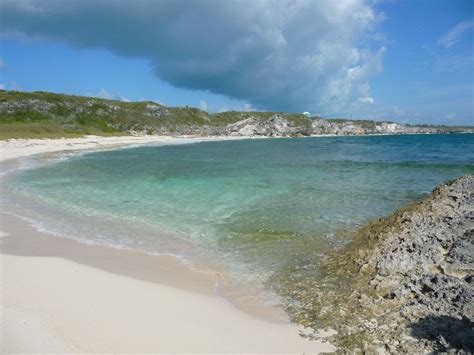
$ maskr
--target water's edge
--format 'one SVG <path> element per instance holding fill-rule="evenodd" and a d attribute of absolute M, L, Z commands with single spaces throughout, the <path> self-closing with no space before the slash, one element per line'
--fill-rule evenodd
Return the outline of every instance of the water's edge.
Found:
<path fill-rule="evenodd" d="M 197 265 L 178 253 L 152 253 L 145 250 L 124 247 L 115 245 L 94 243 L 83 239 L 78 239 L 67 234 L 47 229 L 37 220 L 10 212 L 4 200 L 8 194 L 2 181 L 11 178 L 20 171 L 40 168 L 79 156 L 106 151 L 132 149 L 138 147 L 156 147 L 168 145 L 167 143 L 133 143 L 111 147 L 106 146 L 102 147 L 46 152 L 10 159 L 0 162 L 0 187 L 2 191 L 0 202 L 0 232 L 8 234 L 2 238 L 0 253 L 16 255 L 41 256 L 54 256 L 121 275 L 165 285 L 224 299 L 231 305 L 252 316 L 273 323 L 289 323 L 290 319 L 280 304 L 269 305 L 253 295 L 237 292 L 232 282 L 226 283 L 226 275 L 208 265 L 201 263 Z M 198 144 L 202 141 L 189 141 L 183 138 L 183 142 L 169 143 L 175 145 Z M 30 204 L 35 202 L 26 200 L 19 201 L 17 197 L 9 195 L 8 200 L 14 199 L 21 204 Z M 162 269 L 164 273 L 158 274 L 150 270 Z M 248 138 L 236 138 L 236 140 L 245 140 Z M 106 262 L 100 262 L 105 256 Z M 128 265 L 129 269 L 122 266 Z"/>

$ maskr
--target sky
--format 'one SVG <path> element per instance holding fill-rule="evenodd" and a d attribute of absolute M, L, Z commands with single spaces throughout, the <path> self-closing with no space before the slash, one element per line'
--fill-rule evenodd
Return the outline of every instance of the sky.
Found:
<path fill-rule="evenodd" d="M 1 0 L 0 5 L 0 89 L 26 91 L 44 91 L 100 97 L 128 101 L 151 100 L 170 106 L 194 106 L 210 112 L 233 110 L 260 110 L 294 112 L 308 111 L 321 117 L 387 120 L 415 124 L 423 123 L 457 125 L 474 124 L 474 0 L 215 0 L 68 0 Z"/>

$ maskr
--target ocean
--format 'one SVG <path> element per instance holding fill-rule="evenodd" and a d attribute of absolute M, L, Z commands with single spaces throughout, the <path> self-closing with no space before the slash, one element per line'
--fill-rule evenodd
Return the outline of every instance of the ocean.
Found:
<path fill-rule="evenodd" d="M 63 154 L 48 158 L 29 158 L 23 161 L 25 168 L 7 176 L 3 183 L 2 209 L 28 219 L 39 229 L 86 243 L 141 250 L 153 254 L 173 254 L 196 267 L 221 272 L 228 287 L 243 295 L 256 294 L 271 305 L 280 302 L 275 290 L 279 275 L 305 277 L 318 277 L 318 264 L 328 253 L 344 246 L 350 239 L 350 233 L 372 219 L 388 215 L 400 207 L 422 198 L 440 183 L 465 174 L 474 173 L 474 134 L 453 134 L 448 135 L 420 135 L 255 139 L 161 146 L 145 146 L 81 154 Z"/>

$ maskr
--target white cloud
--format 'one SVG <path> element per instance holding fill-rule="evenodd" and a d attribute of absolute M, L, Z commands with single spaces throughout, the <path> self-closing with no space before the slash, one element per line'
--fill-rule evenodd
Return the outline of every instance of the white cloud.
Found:
<path fill-rule="evenodd" d="M 463 34 L 474 27 L 474 20 L 470 20 L 468 21 L 464 21 L 459 23 L 450 30 L 440 38 L 439 37 L 438 43 L 444 47 L 449 48 L 459 42 Z"/>
<path fill-rule="evenodd" d="M 148 59 L 154 72 L 160 78 L 176 87 L 208 91 L 244 101 L 265 109 L 301 112 L 301 106 L 315 112 L 331 112 L 349 110 L 362 97 L 370 97 L 369 77 L 383 70 L 382 60 L 386 48 L 380 46 L 381 35 L 377 30 L 377 24 L 385 18 L 382 13 L 376 11 L 372 0 L 257 0 L 219 1 L 205 0 L 188 2 L 169 0 L 154 1 L 138 0 L 132 2 L 99 0 L 80 1 L 40 0 L 1 0 L 2 22 L 0 35 L 7 36 L 12 33 L 28 38 L 61 41 L 83 48 L 105 48 L 119 55 Z"/>
<path fill-rule="evenodd" d="M 370 104 L 374 104 L 375 102 L 374 98 L 370 97 L 361 97 L 357 100 L 360 102 Z"/>
<path fill-rule="evenodd" d="M 455 119 L 456 118 L 456 114 L 454 113 L 448 113 L 450 114 L 446 114 L 445 117 L 446 119 L 451 120 Z"/>
<path fill-rule="evenodd" d="M 3 60 L 4 59 L 0 57 L 0 70 L 2 70 L 6 68 L 7 66 L 6 62 Z"/>
<path fill-rule="evenodd" d="M 4 84 L 0 84 L 0 90 L 5 90 L 6 86 Z"/>
<path fill-rule="evenodd" d="M 206 113 L 208 109 L 208 105 L 206 101 L 205 100 L 201 100 L 200 103 L 200 108 L 202 111 L 206 111 Z"/>
<path fill-rule="evenodd" d="M 131 101 L 127 98 L 115 92 L 112 93 L 107 90 L 103 88 L 96 94 L 86 94 L 87 96 L 91 96 L 105 99 L 112 100 L 120 101 L 125 102 L 129 102 Z"/>

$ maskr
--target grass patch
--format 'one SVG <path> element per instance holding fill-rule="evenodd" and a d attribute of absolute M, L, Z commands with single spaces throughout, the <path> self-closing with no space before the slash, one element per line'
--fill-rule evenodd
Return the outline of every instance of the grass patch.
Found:
<path fill-rule="evenodd" d="M 106 132 L 94 127 L 74 127 L 70 129 L 66 129 L 62 126 L 54 123 L 46 122 L 18 122 L 14 123 L 0 123 L 0 140 L 13 139 L 42 138 L 66 138 L 81 137 L 86 135 L 109 136 L 120 136 L 127 135 L 127 133 L 119 131 L 112 131 Z"/>

